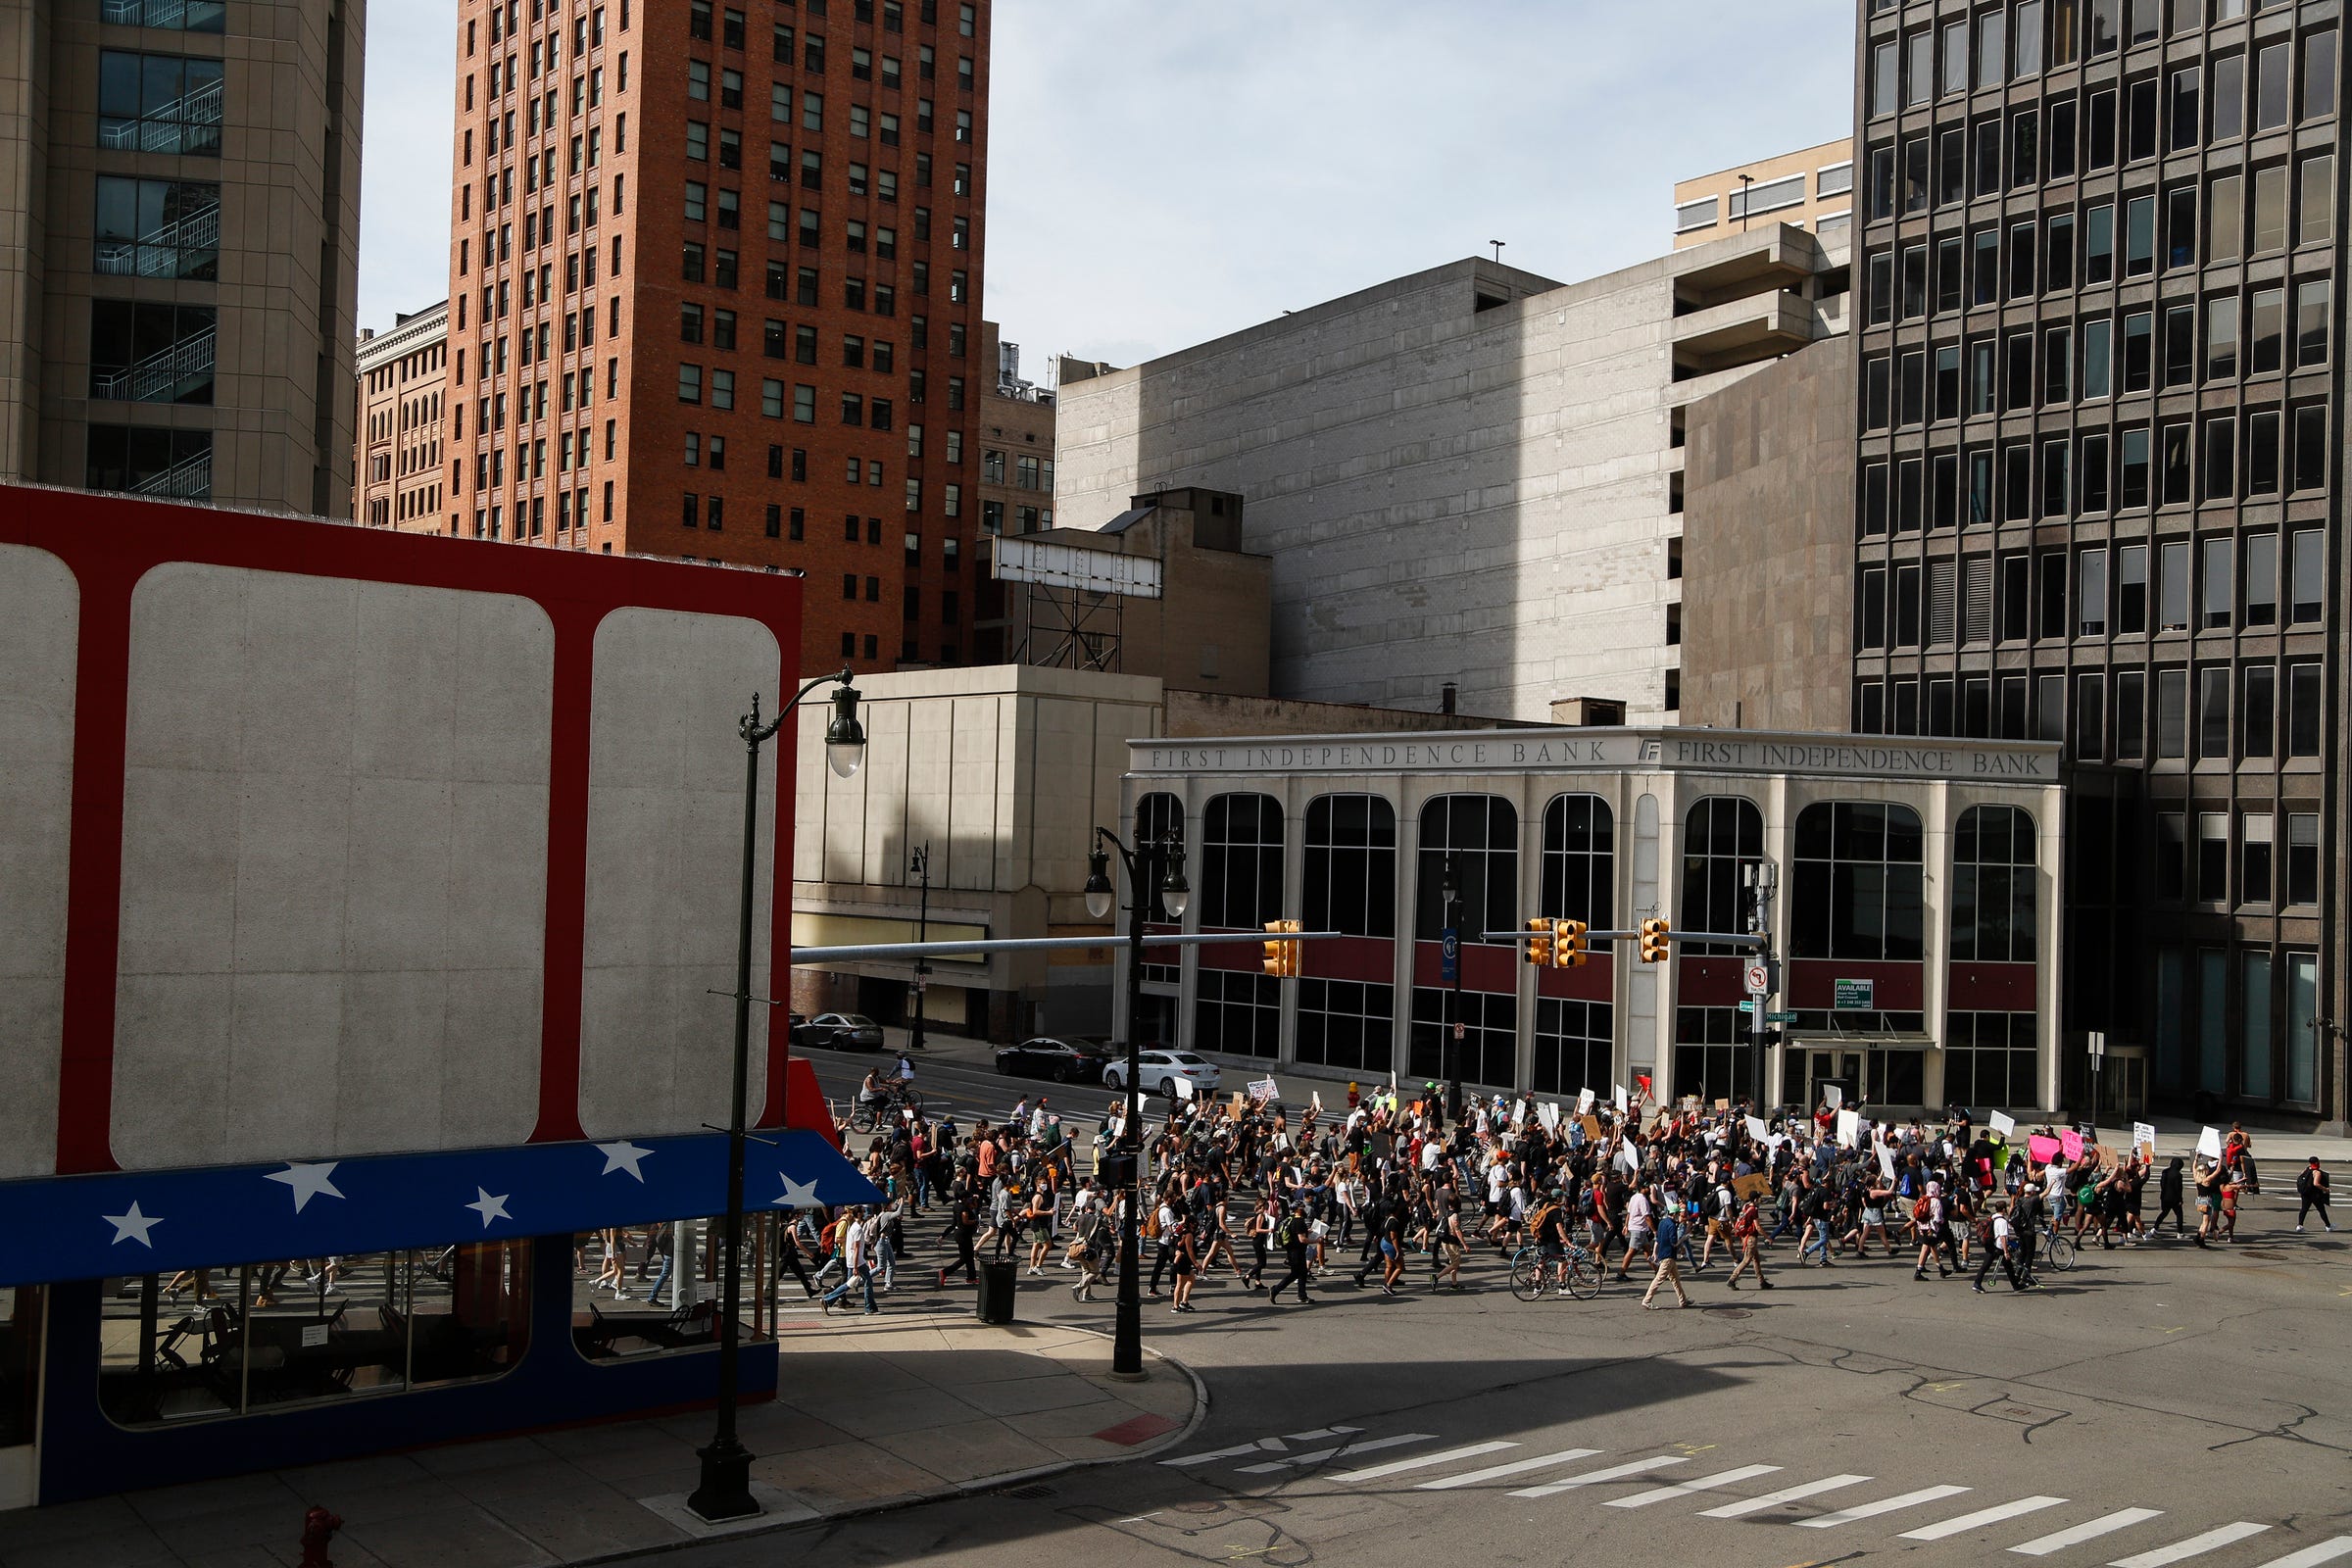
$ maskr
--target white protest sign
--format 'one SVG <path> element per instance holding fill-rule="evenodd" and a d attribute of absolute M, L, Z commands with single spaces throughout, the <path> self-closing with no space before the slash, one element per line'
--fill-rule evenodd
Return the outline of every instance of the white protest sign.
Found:
<path fill-rule="evenodd" d="M 1751 1139 L 1761 1142 L 1769 1138 L 1769 1129 L 1767 1124 L 1762 1118 L 1749 1114 L 1745 1119 L 1746 1130 Z"/>
<path fill-rule="evenodd" d="M 1629 1106 L 1629 1091 L 1621 1084 L 1613 1087 L 1613 1103 L 1616 1110 L 1623 1113 Z"/>
<path fill-rule="evenodd" d="M 2013 1118 L 1996 1110 L 1987 1113 L 1987 1125 L 1991 1130 L 2006 1139 L 2014 1135 L 2016 1124 Z"/>
<path fill-rule="evenodd" d="M 1554 1102 L 1543 1102 L 1538 1103 L 1538 1119 L 1546 1133 L 1556 1132 L 1561 1107 Z"/>
<path fill-rule="evenodd" d="M 2133 1126 L 2133 1143 L 2135 1148 L 2144 1147 L 2153 1152 L 2156 1140 L 2156 1130 L 2151 1124 L 2135 1122 Z"/>
<path fill-rule="evenodd" d="M 1510 1123 L 1513 1128 L 1519 1128 L 1524 1125 L 1526 1109 L 1526 1102 L 1522 1101 L 1515 1101 L 1511 1105 Z"/>
<path fill-rule="evenodd" d="M 1595 1099 L 1594 1092 L 1590 1088 L 1581 1090 L 1577 1104 L 1576 1114 L 1581 1115 L 1591 1114 Z"/>
<path fill-rule="evenodd" d="M 1176 1099 L 1189 1102 L 1195 1099 L 1195 1087 L 1189 1079 L 1180 1076 L 1172 1077 L 1169 1081 L 1175 1091 Z"/>
<path fill-rule="evenodd" d="M 2206 1158 L 2219 1160 L 2222 1154 L 2222 1140 L 2218 1129 L 2209 1125 L 2203 1127 L 2196 1147 L 2198 1154 Z"/>
<path fill-rule="evenodd" d="M 1274 1078 L 1268 1077 L 1249 1083 L 1248 1090 L 1250 1099 L 1261 1103 L 1273 1100 L 1277 1097 L 1278 1089 Z"/>
<path fill-rule="evenodd" d="M 1842 1088 L 1837 1085 L 1831 1084 L 1823 1087 L 1823 1098 L 1827 1105 L 1833 1109 L 1842 1106 Z"/>
<path fill-rule="evenodd" d="M 1631 1142 L 1620 1145 L 1615 1162 L 1630 1173 L 1638 1171 L 1640 1164 L 1640 1159 Z"/>
<path fill-rule="evenodd" d="M 1890 1183 L 1895 1179 L 1895 1167 L 1892 1150 L 1884 1144 L 1880 1144 L 1876 1151 L 1883 1179 Z"/>
<path fill-rule="evenodd" d="M 1860 1136 L 1860 1119 L 1858 1113 L 1850 1109 L 1841 1108 L 1837 1111 L 1836 1132 L 1837 1141 L 1841 1148 L 1854 1148 Z"/>

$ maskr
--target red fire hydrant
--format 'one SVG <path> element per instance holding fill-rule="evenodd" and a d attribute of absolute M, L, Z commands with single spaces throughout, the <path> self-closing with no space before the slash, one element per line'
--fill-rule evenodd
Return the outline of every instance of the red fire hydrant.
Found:
<path fill-rule="evenodd" d="M 302 1553 L 299 1568 L 333 1568 L 332 1560 L 326 1555 L 332 1537 L 344 1525 L 344 1520 L 321 1505 L 314 1505 L 307 1511 L 301 1539 Z"/>

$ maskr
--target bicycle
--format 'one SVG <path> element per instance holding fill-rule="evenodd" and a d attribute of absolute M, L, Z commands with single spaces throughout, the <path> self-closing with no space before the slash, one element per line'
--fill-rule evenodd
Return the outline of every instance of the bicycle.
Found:
<path fill-rule="evenodd" d="M 1547 1258 L 1539 1245 L 1524 1245 L 1512 1254 L 1509 1277 L 1511 1293 L 1523 1302 L 1540 1299 L 1547 1288 L 1547 1273 L 1557 1271 L 1560 1289 L 1581 1300 L 1596 1298 L 1601 1286 L 1601 1274 L 1592 1253 L 1573 1242 L 1557 1257 Z"/>
<path fill-rule="evenodd" d="M 884 1112 L 903 1110 L 920 1112 L 923 1103 L 920 1094 L 910 1086 L 892 1086 L 884 1089 L 877 1100 L 870 1102 L 860 1095 L 853 1105 L 850 1120 L 851 1131 L 861 1134 L 873 1132 L 885 1119 Z"/>
<path fill-rule="evenodd" d="M 2076 1260 L 2077 1247 L 2073 1238 L 2057 1228 L 2054 1221 L 2043 1227 L 2040 1233 L 2036 1261 L 2047 1261 L 2052 1268 L 2061 1271 L 2071 1270 Z"/>

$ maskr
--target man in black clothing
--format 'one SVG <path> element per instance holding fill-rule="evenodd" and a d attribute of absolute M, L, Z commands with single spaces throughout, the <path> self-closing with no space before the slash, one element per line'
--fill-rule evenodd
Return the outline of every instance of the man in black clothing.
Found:
<path fill-rule="evenodd" d="M 2160 1233 L 2164 1217 L 2169 1214 L 2175 1219 L 2175 1236 L 2183 1234 L 2183 1159 L 2180 1156 L 2173 1156 L 2160 1176 L 2160 1211 L 2150 1234 Z"/>
<path fill-rule="evenodd" d="M 2335 1228 L 2329 1219 L 2328 1204 L 2330 1197 L 2328 1179 L 2318 1156 L 2311 1156 L 2304 1171 L 2299 1174 L 2297 1185 L 2300 1205 L 2295 1230 L 2301 1232 L 2311 1211 L 2316 1208 L 2326 1230 L 2332 1232 Z"/>
<path fill-rule="evenodd" d="M 1306 1221 L 1296 1205 L 1288 1206 L 1278 1225 L 1276 1235 L 1284 1249 L 1287 1272 L 1269 1291 L 1269 1303 L 1278 1302 L 1285 1288 L 1296 1282 L 1299 1304 L 1311 1304 L 1306 1289 L 1309 1276 L 1308 1251 L 1309 1233 Z"/>

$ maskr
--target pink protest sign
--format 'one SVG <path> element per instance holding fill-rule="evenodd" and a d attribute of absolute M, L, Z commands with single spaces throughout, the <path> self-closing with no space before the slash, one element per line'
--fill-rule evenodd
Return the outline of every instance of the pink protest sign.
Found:
<path fill-rule="evenodd" d="M 2060 1151 L 2067 1161 L 2072 1163 L 2081 1160 L 2083 1145 L 2080 1133 L 2072 1129 L 2068 1129 L 2061 1132 L 2059 1136 Z"/>
<path fill-rule="evenodd" d="M 2028 1146 L 2030 1157 L 2037 1163 L 2045 1163 L 2060 1153 L 2062 1147 L 2058 1139 L 2037 1135 L 2030 1137 Z"/>

